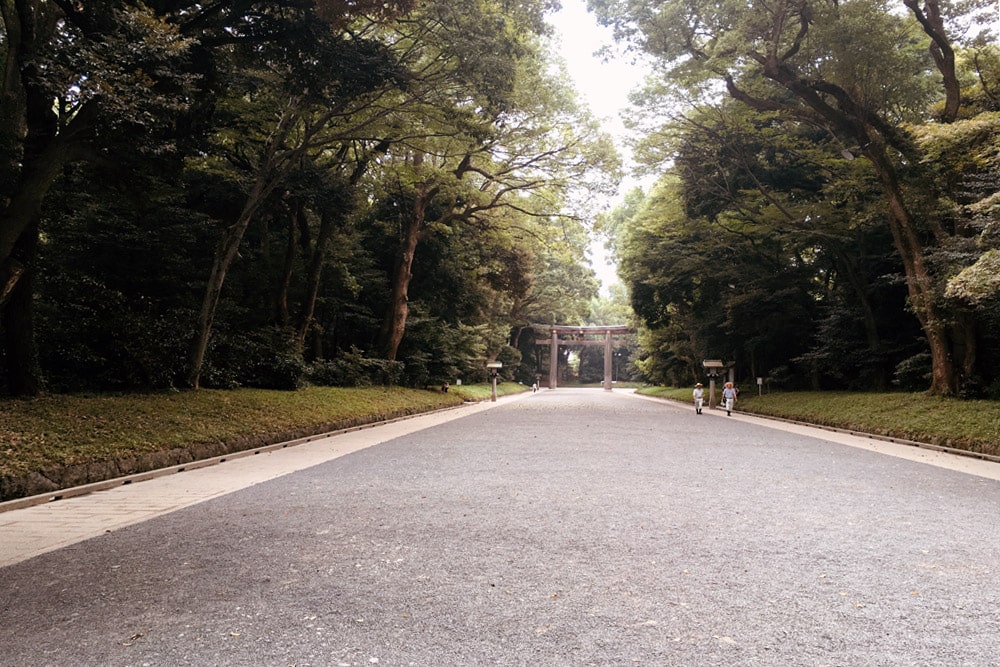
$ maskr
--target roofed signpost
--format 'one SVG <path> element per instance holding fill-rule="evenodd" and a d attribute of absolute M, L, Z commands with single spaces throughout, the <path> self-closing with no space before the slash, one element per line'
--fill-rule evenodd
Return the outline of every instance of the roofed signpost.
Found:
<path fill-rule="evenodd" d="M 711 360 L 707 359 L 702 362 L 703 367 L 705 368 L 710 379 L 709 396 L 709 409 L 713 409 L 716 405 L 715 396 L 715 380 L 719 373 L 725 366 L 722 360 Z"/>
<path fill-rule="evenodd" d="M 499 372 L 503 365 L 502 362 L 493 361 L 486 364 L 486 365 L 491 383 L 491 402 L 496 402 L 497 398 L 497 381 Z"/>

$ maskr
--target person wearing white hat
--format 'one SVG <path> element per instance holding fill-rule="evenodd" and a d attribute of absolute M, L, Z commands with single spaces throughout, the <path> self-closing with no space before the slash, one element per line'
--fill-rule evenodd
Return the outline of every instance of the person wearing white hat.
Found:
<path fill-rule="evenodd" d="M 733 410 L 736 402 L 738 393 L 732 382 L 726 382 L 723 391 L 723 398 L 727 415 L 731 416 Z"/>
<path fill-rule="evenodd" d="M 702 414 L 702 408 L 704 396 L 704 392 L 702 383 L 696 383 L 693 392 L 693 397 L 696 410 L 696 414 Z"/>

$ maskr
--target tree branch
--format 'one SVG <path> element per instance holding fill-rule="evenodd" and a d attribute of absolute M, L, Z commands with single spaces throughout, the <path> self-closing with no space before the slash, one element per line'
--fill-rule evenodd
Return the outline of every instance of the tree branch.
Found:
<path fill-rule="evenodd" d="M 941 117 L 942 122 L 951 123 L 957 118 L 961 103 L 961 87 L 956 73 L 955 54 L 945 31 L 938 0 L 926 0 L 923 9 L 919 8 L 918 0 L 904 0 L 904 5 L 911 10 L 915 17 L 931 40 L 929 50 L 938 69 L 942 75 L 946 97 L 944 110 Z"/>

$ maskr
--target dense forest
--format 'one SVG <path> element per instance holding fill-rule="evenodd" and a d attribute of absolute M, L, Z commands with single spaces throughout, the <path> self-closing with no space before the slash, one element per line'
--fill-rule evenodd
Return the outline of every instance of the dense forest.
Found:
<path fill-rule="evenodd" d="M 659 179 L 649 192 L 634 192 L 609 218 L 633 308 L 643 322 L 641 368 L 650 380 L 683 386 L 702 376 L 702 359 L 722 359 L 748 384 L 759 377 L 776 386 L 862 390 L 929 390 L 931 394 L 1000 397 L 1000 54 L 992 30 L 1000 20 L 994 1 L 780 0 L 590 0 L 590 5 L 620 40 L 651 63 L 651 75 L 636 101 L 637 158 Z"/>
<path fill-rule="evenodd" d="M 615 372 L 679 386 L 701 378 L 703 358 L 723 359 L 744 383 L 761 376 L 772 386 L 873 390 L 897 388 L 947 395 L 1000 397 L 1000 53 L 992 31 L 999 18 L 994 0 L 771 0 L 589 0 L 589 7 L 625 47 L 649 63 L 649 78 L 634 100 L 635 160 L 657 180 L 648 191 L 634 191 L 609 214 L 622 168 L 613 143 L 578 100 L 553 51 L 547 18 L 556 0 L 437 0 L 131 1 L 3 0 L 0 5 L 0 390 L 15 397 L 67 391 L 385 383 L 431 386 L 457 378 L 483 380 L 488 358 L 503 361 L 505 378 L 530 383 L 545 366 L 532 324 L 620 323 L 627 300 L 635 314 L 641 352 L 629 365 L 629 349 L 616 353 Z M 613 244 L 625 289 L 615 307 L 595 301 L 599 284 L 585 257 L 596 222 Z M 575 358 L 581 381 L 597 378 L 602 364 L 588 352 Z"/>
<path fill-rule="evenodd" d="M 579 102 L 553 52 L 545 15 L 555 8 L 549 0 L 445 0 L 123 1 L 3 0 L 2 9 L 0 104 L 0 384 L 9 395 L 29 396 L 44 392 L 250 386 L 293 389 L 305 382 L 334 385 L 390 383 L 424 386 L 458 378 L 482 379 L 486 359 L 501 359 L 507 378 L 533 382 L 536 363 L 518 363 L 535 348 L 532 322 L 584 324 L 600 285 L 586 259 L 592 215 L 615 190 L 620 166 L 613 144 Z"/>

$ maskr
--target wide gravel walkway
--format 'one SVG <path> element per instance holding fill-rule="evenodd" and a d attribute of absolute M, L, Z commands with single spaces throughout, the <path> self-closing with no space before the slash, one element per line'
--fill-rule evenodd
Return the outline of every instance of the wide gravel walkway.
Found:
<path fill-rule="evenodd" d="M 70 546 L 0 569 L 0 666 L 145 666 L 552 665 L 994 666 L 1000 662 L 1000 482 L 771 428 L 761 423 L 603 391 L 559 389 L 528 396 Z"/>

